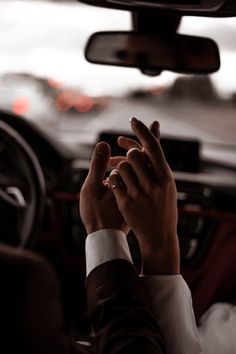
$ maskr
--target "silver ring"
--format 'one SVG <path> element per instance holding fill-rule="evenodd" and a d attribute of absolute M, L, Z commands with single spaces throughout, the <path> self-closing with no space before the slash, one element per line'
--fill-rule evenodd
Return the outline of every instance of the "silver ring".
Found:
<path fill-rule="evenodd" d="M 113 190 L 118 187 L 124 186 L 123 185 L 123 183 L 119 183 L 112 185 L 111 189 L 112 187 L 112 191 Z"/>

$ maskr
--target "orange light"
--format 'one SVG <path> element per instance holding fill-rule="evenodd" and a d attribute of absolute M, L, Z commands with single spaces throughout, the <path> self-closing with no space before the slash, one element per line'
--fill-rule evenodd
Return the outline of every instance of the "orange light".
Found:
<path fill-rule="evenodd" d="M 109 104 L 109 99 L 105 97 L 101 97 L 101 98 L 96 99 L 96 108 L 98 111 L 102 111 L 108 108 Z"/>
<path fill-rule="evenodd" d="M 166 87 L 164 86 L 157 86 L 152 88 L 148 91 L 152 94 L 154 95 L 158 95 L 157 96 L 162 94 L 166 91 Z"/>
<path fill-rule="evenodd" d="M 80 95 L 76 97 L 74 105 L 75 109 L 79 112 L 83 113 L 87 112 L 91 110 L 94 104 L 93 99 L 88 96 L 84 95 Z"/>
<path fill-rule="evenodd" d="M 48 79 L 48 81 L 47 81 L 49 86 L 52 88 L 57 89 L 59 89 L 63 86 L 61 82 L 60 84 L 60 82 L 53 79 Z"/>
<path fill-rule="evenodd" d="M 71 90 L 67 90 L 69 91 L 64 91 L 60 93 L 57 97 L 55 102 L 56 108 L 59 111 L 67 111 L 71 109 L 73 107 L 75 99 L 75 92 Z"/>
<path fill-rule="evenodd" d="M 29 98 L 25 97 L 17 97 L 13 103 L 12 107 L 12 111 L 17 115 L 22 115 L 26 114 L 29 110 L 30 106 L 30 102 Z"/>

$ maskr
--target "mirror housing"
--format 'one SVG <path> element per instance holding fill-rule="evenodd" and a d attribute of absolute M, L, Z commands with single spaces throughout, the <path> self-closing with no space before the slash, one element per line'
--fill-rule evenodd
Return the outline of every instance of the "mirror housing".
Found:
<path fill-rule="evenodd" d="M 236 16 L 236 5 L 235 0 L 77 0 L 84 3 L 95 6 L 118 9 L 134 12 L 135 11 L 157 12 L 163 14 L 178 14 L 184 16 L 194 16 L 217 17 L 231 17 Z"/>
<path fill-rule="evenodd" d="M 117 66 L 132 67 L 140 69 L 144 72 L 150 71 L 159 73 L 163 70 L 167 70 L 187 74 L 201 74 L 212 73 L 218 70 L 220 66 L 220 58 L 218 48 L 216 44 L 213 40 L 206 38 L 182 35 L 174 33 L 172 34 L 151 34 L 135 32 L 125 32 L 98 32 L 92 35 L 89 40 L 86 47 L 85 54 L 87 60 L 92 63 Z"/>

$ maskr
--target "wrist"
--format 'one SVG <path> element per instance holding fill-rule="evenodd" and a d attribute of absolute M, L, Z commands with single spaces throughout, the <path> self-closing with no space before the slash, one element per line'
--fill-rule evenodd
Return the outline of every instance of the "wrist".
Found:
<path fill-rule="evenodd" d="M 126 226 L 118 225 L 111 223 L 106 223 L 100 222 L 102 223 L 95 223 L 87 225 L 85 225 L 85 230 L 86 228 L 87 235 L 89 235 L 95 232 L 102 230 L 115 230 L 123 232 L 125 234 L 129 233 L 128 232 L 128 230 Z"/>
<path fill-rule="evenodd" d="M 159 275 L 176 275 L 180 273 L 180 259 L 179 246 L 177 242 L 176 244 L 171 246 L 165 247 L 155 246 L 151 248 L 141 248 L 142 264 L 142 274 Z"/>
<path fill-rule="evenodd" d="M 169 261 L 167 262 L 166 260 L 156 259 L 153 263 L 152 261 L 143 259 L 142 262 L 142 272 L 141 270 L 142 275 L 179 275 L 180 271 L 179 262 L 175 260 Z"/>

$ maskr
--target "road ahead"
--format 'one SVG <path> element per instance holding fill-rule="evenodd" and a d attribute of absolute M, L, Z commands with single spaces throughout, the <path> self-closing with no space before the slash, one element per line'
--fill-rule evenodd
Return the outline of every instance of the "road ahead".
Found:
<path fill-rule="evenodd" d="M 130 131 L 129 120 L 130 116 L 136 116 L 143 120 L 147 124 L 154 120 L 160 120 L 162 136 L 170 136 L 197 139 L 203 143 L 203 154 L 211 155 L 215 159 L 219 158 L 228 160 L 236 165 L 236 106 L 219 103 L 208 105 L 191 101 L 163 100 L 151 98 L 144 99 L 126 98 L 121 99 L 117 98 L 111 99 L 110 106 L 105 111 L 89 116 L 68 115 L 60 120 L 57 130 L 60 140 L 64 141 L 70 145 L 94 143 L 101 131 L 110 130 L 125 132 Z M 224 146 L 232 144 L 231 148 Z M 221 145 L 217 148 L 217 144 Z"/>

